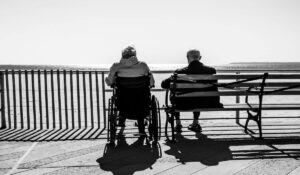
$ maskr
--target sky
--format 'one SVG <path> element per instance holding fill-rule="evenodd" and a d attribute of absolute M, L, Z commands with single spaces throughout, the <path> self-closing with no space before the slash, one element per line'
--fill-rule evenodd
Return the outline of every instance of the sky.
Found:
<path fill-rule="evenodd" d="M 226 64 L 232 62 L 295 62 L 300 60 L 300 0 L 295 0 L 0 0 L 0 64 L 111 64 L 120 60 L 122 49 L 129 45 L 134 45 L 137 50 L 138 59 L 151 64 L 186 64 L 186 52 L 190 49 L 199 49 L 204 63 L 215 65 Z"/>

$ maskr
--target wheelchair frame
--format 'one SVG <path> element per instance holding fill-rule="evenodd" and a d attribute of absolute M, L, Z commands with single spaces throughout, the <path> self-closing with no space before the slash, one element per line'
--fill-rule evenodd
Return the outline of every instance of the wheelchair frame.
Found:
<path fill-rule="evenodd" d="M 149 113 L 148 124 L 149 140 L 154 142 L 152 143 L 157 143 L 161 136 L 161 118 L 159 106 L 159 103 L 156 97 L 150 93 L 150 97 L 149 95 L 150 101 L 149 108 L 150 112 Z M 111 97 L 108 102 L 108 125 L 107 140 L 109 144 L 114 145 L 115 145 L 115 141 L 117 137 L 117 119 L 119 111 L 119 110 L 116 104 L 117 97 L 117 93 L 116 92 L 118 87 L 115 83 L 112 87 L 113 89 L 113 93 Z M 149 86 L 149 90 L 150 92 L 150 88 Z"/>

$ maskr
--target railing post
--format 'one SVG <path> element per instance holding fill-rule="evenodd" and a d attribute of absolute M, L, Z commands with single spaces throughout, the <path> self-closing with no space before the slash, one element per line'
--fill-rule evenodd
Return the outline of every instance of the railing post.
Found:
<path fill-rule="evenodd" d="M 240 119 L 239 121 L 240 117 L 240 112 L 238 109 L 236 112 L 236 124 L 240 125 Z M 236 103 L 240 103 L 240 96 L 236 96 Z M 241 74 L 239 73 L 241 72 L 236 72 L 237 75 Z M 237 81 L 239 81 L 238 77 L 236 80 Z"/>
<path fill-rule="evenodd" d="M 44 70 L 44 78 L 45 94 L 45 106 L 46 110 L 45 108 L 46 116 L 46 128 L 49 129 L 49 116 L 48 101 L 48 89 L 47 85 L 48 87 L 47 83 L 48 85 L 47 78 L 47 70 Z"/>
<path fill-rule="evenodd" d="M 19 73 L 19 100 L 20 104 L 19 102 L 20 108 L 20 112 L 21 126 L 22 130 L 24 128 L 24 124 L 23 113 L 23 99 L 22 95 L 23 97 L 22 92 L 22 75 L 21 77 L 22 73 L 20 69 L 18 73 Z"/>
<path fill-rule="evenodd" d="M 87 105 L 86 90 L 86 84 L 85 73 L 83 70 L 82 74 L 83 78 L 83 88 L 84 102 L 84 110 L 85 124 L 85 130 L 87 127 Z"/>
<path fill-rule="evenodd" d="M 0 75 L 0 86 L 1 102 L 1 123 L 2 125 L 0 129 L 5 129 L 6 127 L 5 111 L 5 107 L 4 102 L 5 104 L 4 97 L 4 74 L 1 70 Z"/>
<path fill-rule="evenodd" d="M 41 70 L 38 70 L 38 86 L 39 102 L 39 111 L 40 117 L 39 115 L 40 121 L 40 129 L 43 129 L 43 117 L 42 104 L 42 100 L 41 85 Z"/>
<path fill-rule="evenodd" d="M 66 70 L 63 70 L 64 82 L 64 94 L 65 110 L 65 121 L 67 130 L 69 128 L 69 124 L 67 123 L 69 123 L 68 118 L 68 100 L 67 96 L 68 98 L 67 89 L 67 79 Z"/>
<path fill-rule="evenodd" d="M 60 72 L 61 71 L 57 70 L 57 84 L 58 100 L 58 105 L 59 121 L 60 129 L 62 129 L 62 118 L 61 103 L 61 96 L 60 81 Z"/>
<path fill-rule="evenodd" d="M 27 129 L 30 129 L 30 112 L 29 97 L 29 92 L 28 77 L 28 72 L 29 71 L 25 70 L 25 83 L 26 99 L 26 103 L 27 119 Z"/>
<path fill-rule="evenodd" d="M 96 96 L 97 100 L 97 112 L 98 124 L 98 128 L 100 128 L 100 121 L 101 123 L 100 117 L 101 119 L 100 114 L 100 110 L 99 95 L 99 86 L 98 82 L 99 84 L 98 77 L 98 73 L 99 72 L 95 71 L 96 85 L 96 94 L 97 98 Z"/>
<path fill-rule="evenodd" d="M 10 103 L 10 95 L 9 90 L 10 92 L 9 88 L 10 90 L 9 85 L 9 75 L 8 70 L 5 71 L 6 77 L 6 89 L 7 105 L 7 109 L 8 119 L 9 129 L 11 129 L 11 118 Z"/>
<path fill-rule="evenodd" d="M 16 130 L 17 126 L 17 116 L 16 112 L 17 114 L 16 107 L 16 87 L 15 82 L 16 84 L 15 79 L 15 72 L 16 71 L 12 70 L 12 78 L 13 92 L 13 105 L 14 119 L 14 127 Z"/>
<path fill-rule="evenodd" d="M 77 106 L 78 110 L 77 108 L 78 112 L 78 127 L 81 128 L 81 111 L 80 106 L 81 108 L 80 101 L 80 83 L 79 72 L 77 69 L 76 73 L 77 87 Z"/>
<path fill-rule="evenodd" d="M 74 101 L 73 86 L 73 72 L 74 71 L 70 70 L 70 86 L 71 100 L 71 109 L 72 123 L 72 128 L 75 128 L 75 124 L 74 113 Z"/>
<path fill-rule="evenodd" d="M 55 101 L 54 86 L 54 77 L 53 72 L 54 74 L 53 70 L 50 71 L 51 79 L 51 88 L 52 104 L 52 113 L 53 121 L 52 119 L 53 124 L 53 128 L 56 128 L 56 124 L 55 124 L 56 122 L 55 115 L 56 117 L 55 112 Z"/>
<path fill-rule="evenodd" d="M 90 93 L 90 108 L 91 112 L 90 110 L 91 114 L 91 125 L 93 129 L 94 127 L 94 122 L 93 107 L 93 93 L 92 88 L 93 90 L 92 85 L 93 85 L 92 82 L 92 73 L 90 70 L 89 75 L 89 83 L 90 89 L 89 87 Z"/>
<path fill-rule="evenodd" d="M 104 73 L 103 71 L 102 74 L 102 96 L 103 100 L 102 98 L 103 102 L 103 111 L 104 121 L 104 125 L 106 122 L 106 103 L 105 88 Z"/>
<path fill-rule="evenodd" d="M 36 110 L 35 95 L 35 81 L 34 74 L 34 70 L 31 70 L 32 85 L 32 99 L 33 109 L 34 123 L 34 129 L 36 129 L 37 120 L 36 117 Z"/>

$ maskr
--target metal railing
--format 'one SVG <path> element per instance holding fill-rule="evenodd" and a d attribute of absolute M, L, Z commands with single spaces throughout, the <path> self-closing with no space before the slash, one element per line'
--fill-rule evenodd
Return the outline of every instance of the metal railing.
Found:
<path fill-rule="evenodd" d="M 47 130 L 80 129 L 92 128 L 104 131 L 106 128 L 106 106 L 107 98 L 111 90 L 107 88 L 104 82 L 104 78 L 108 72 L 107 70 L 93 68 L 89 70 L 88 68 L 77 70 L 71 67 L 66 70 L 56 69 L 52 69 L 42 70 L 42 66 L 35 66 L 34 70 L 29 70 L 25 67 L 19 66 L 17 70 L 9 69 L 0 71 L 1 109 L 1 121 L 0 125 L 1 129 L 14 130 L 19 129 L 24 130 Z M 242 69 L 229 67 L 225 68 L 217 68 L 217 73 L 225 73 L 260 72 L 300 72 L 298 69 L 289 70 L 269 69 Z M 174 70 L 157 70 L 153 71 L 154 75 L 161 74 L 171 74 Z M 162 93 L 165 91 L 160 88 L 152 89 L 153 92 Z M 239 97 L 236 97 L 236 104 L 240 101 Z M 238 123 L 239 112 L 236 113 Z"/>
<path fill-rule="evenodd" d="M 104 95 L 100 89 L 103 89 L 104 83 L 104 72 L 96 71 L 49 70 L 17 70 L 7 70 L 3 72 L 3 84 L 5 97 L 3 101 L 5 105 L 5 112 L 2 113 L 2 128 L 14 129 L 18 128 L 25 129 L 60 129 L 96 127 L 100 128 L 101 123 L 105 124 L 105 116 L 105 110 L 100 109 L 105 104 Z M 101 116 L 100 111 L 101 111 L 103 116 Z M 99 77 L 101 77 L 100 82 Z"/>

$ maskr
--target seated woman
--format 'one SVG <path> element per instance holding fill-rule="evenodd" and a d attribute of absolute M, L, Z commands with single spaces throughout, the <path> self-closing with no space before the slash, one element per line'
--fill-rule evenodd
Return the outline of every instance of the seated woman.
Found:
<path fill-rule="evenodd" d="M 150 87 L 153 87 L 155 82 L 152 74 L 149 68 L 145 62 L 139 61 L 138 60 L 136 56 L 136 51 L 134 47 L 130 46 L 127 46 L 122 52 L 122 57 L 120 61 L 116 63 L 114 63 L 110 69 L 109 75 L 108 76 L 105 80 L 108 86 L 112 86 L 116 81 L 116 77 L 132 77 L 132 78 L 136 77 L 149 76 L 150 78 Z M 144 118 L 140 117 L 138 120 L 138 125 L 140 135 L 145 133 Z M 119 126 L 125 126 L 124 122 L 125 124 L 126 117 L 121 115 L 120 113 L 119 120 Z"/>

